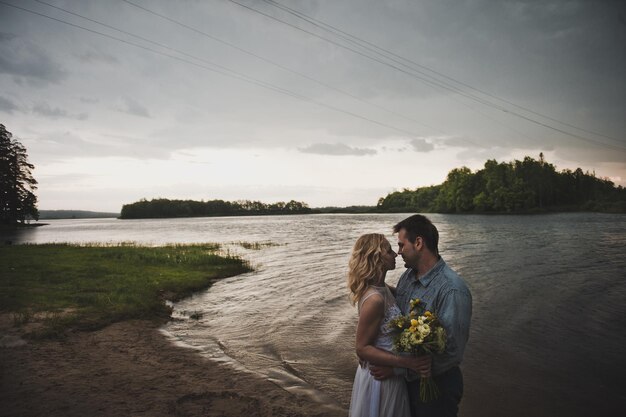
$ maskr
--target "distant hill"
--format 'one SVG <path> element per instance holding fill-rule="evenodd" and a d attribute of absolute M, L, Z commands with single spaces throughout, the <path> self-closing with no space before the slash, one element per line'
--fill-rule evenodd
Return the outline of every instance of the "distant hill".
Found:
<path fill-rule="evenodd" d="M 99 212 L 76 210 L 39 210 L 40 220 L 61 219 L 73 219 L 96 218 L 116 218 L 120 216 L 120 213 Z"/>

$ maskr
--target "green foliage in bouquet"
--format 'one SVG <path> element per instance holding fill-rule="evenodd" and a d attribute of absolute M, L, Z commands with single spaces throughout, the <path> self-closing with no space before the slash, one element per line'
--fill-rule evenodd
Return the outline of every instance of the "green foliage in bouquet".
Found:
<path fill-rule="evenodd" d="M 401 353 L 407 353 L 419 356 L 440 354 L 444 352 L 446 344 L 446 331 L 439 321 L 435 314 L 429 311 L 424 311 L 423 304 L 418 298 L 410 301 L 411 312 L 407 315 L 400 315 L 391 320 L 389 324 L 390 328 L 394 331 L 393 346 L 394 351 Z M 428 402 L 436 399 L 439 395 L 439 390 L 431 376 L 422 375 L 420 386 L 420 400 L 423 402 Z"/>

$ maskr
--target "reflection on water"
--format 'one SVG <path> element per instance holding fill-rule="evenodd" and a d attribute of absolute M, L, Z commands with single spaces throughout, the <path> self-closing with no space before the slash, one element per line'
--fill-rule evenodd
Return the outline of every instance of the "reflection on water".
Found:
<path fill-rule="evenodd" d="M 468 415 L 497 416 L 609 415 L 626 404 L 623 379 L 626 312 L 623 301 L 626 297 L 626 216 L 602 214 L 561 214 L 530 216 L 470 216 L 430 215 L 440 232 L 443 258 L 466 279 L 474 295 L 474 313 L 470 339 L 464 363 L 465 389 L 462 411 Z M 265 376 L 287 389 L 310 396 L 328 405 L 347 407 L 356 364 L 353 345 L 356 320 L 356 310 L 349 305 L 344 279 L 351 245 L 364 232 L 384 232 L 395 245 L 390 227 L 406 215 L 383 215 L 325 215 L 151 220 L 117 220 L 113 219 L 50 221 L 51 225 L 2 237 L 19 243 L 61 241 L 84 242 L 134 241 L 148 243 L 217 241 L 225 244 L 236 241 L 272 241 L 280 245 L 250 251 L 236 245 L 228 246 L 252 261 L 257 271 L 217 282 L 208 290 L 176 304 L 175 316 L 181 319 L 166 325 L 163 331 L 179 343 L 195 347 L 202 354 Z M 388 282 L 395 283 L 403 269 L 401 264 L 388 275 Z M 190 312 L 202 312 L 201 320 L 189 319 Z"/>

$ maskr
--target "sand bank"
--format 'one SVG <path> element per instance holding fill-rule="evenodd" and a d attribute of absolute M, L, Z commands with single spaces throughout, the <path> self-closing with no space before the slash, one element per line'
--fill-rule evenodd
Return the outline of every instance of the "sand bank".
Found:
<path fill-rule="evenodd" d="M 98 331 L 73 333 L 63 340 L 46 340 L 21 342 L 6 319 L 2 321 L 0 349 L 0 416 L 237 416 L 333 416 L 346 415 L 348 410 L 334 411 L 324 410 L 317 404 L 289 393 L 271 382 L 203 358 L 192 350 L 174 346 L 159 330 L 159 324 L 148 321 L 136 320 L 116 323 Z"/>

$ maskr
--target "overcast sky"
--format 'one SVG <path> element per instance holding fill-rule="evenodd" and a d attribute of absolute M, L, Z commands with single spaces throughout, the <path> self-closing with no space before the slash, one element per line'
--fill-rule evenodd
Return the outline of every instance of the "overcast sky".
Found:
<path fill-rule="evenodd" d="M 625 1 L 277 0 L 291 11 L 261 0 L 130 0 L 145 10 L 121 0 L 44 0 L 57 9 L 33 0 L 1 0 L 40 15 L 0 4 L 0 122 L 27 147 L 39 188 L 39 208 L 119 211 L 122 205 L 142 198 L 253 199 L 268 202 L 295 199 L 317 206 L 374 205 L 380 197 L 394 190 L 442 183 L 450 169 L 461 166 L 480 169 L 488 158 L 504 161 L 543 154 L 560 169 L 581 167 L 626 186 L 626 5 Z"/>

